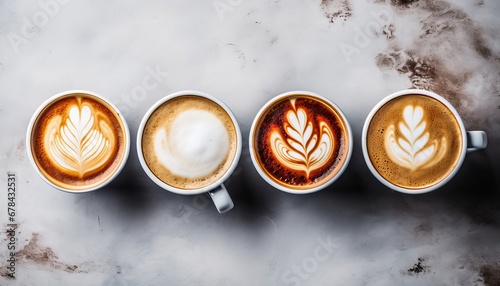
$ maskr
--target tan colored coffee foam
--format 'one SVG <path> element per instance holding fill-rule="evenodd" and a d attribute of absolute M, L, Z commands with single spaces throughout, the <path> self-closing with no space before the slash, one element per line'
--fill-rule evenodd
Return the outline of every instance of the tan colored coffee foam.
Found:
<path fill-rule="evenodd" d="M 454 169 L 461 155 L 462 137 L 460 127 L 452 112 L 443 104 L 437 100 L 424 95 L 406 95 L 393 99 L 385 104 L 376 112 L 369 125 L 367 135 L 367 144 L 368 154 L 372 163 L 379 174 L 388 181 L 400 187 L 410 189 L 420 189 L 429 187 L 438 183 L 447 177 Z M 412 124 L 405 121 L 403 111 L 407 108 L 407 112 L 411 110 L 410 105 L 414 111 L 418 106 L 424 111 L 421 120 Z M 397 160 L 385 141 L 389 138 L 393 138 L 396 145 L 393 149 L 402 148 L 403 153 L 408 153 L 408 163 L 403 163 L 406 155 Z M 403 128 L 414 126 L 412 134 L 419 135 L 418 139 L 403 135 Z M 418 152 L 429 152 L 434 144 L 437 148 L 436 153 L 428 155 Z M 420 156 L 418 161 L 414 156 L 410 156 L 412 152 Z M 417 141 L 426 143 L 420 146 Z M 408 146 L 404 141 L 411 143 Z M 414 115 L 418 117 L 416 110 Z"/>
<path fill-rule="evenodd" d="M 142 140 L 142 150 L 145 161 L 148 167 L 155 176 L 165 183 L 176 188 L 189 190 L 193 190 L 209 186 L 221 178 L 231 166 L 236 155 L 237 147 L 237 133 L 230 116 L 223 108 L 214 102 L 203 97 L 193 95 L 179 97 L 169 100 L 158 107 L 151 115 L 145 125 Z M 209 112 L 216 116 L 223 124 L 227 129 L 229 136 L 229 147 L 226 157 L 218 167 L 213 172 L 208 175 L 197 178 L 188 178 L 177 175 L 160 163 L 154 150 L 154 138 L 160 127 L 164 128 L 168 134 L 172 124 L 177 115 L 189 109 L 197 109 Z"/>

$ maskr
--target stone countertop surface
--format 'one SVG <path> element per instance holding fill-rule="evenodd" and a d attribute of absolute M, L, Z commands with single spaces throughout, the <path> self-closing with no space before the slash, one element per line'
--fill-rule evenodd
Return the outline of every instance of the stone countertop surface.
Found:
<path fill-rule="evenodd" d="M 48 0 L 32 1 L 0 0 L 0 178 L 0 220 L 3 229 L 0 244 L 0 285 L 500 285 L 500 16 L 500 2 L 493 0 L 311 0 L 117 1 Z M 229 213 L 219 214 L 205 195 L 183 196 L 162 190 L 146 176 L 137 159 L 135 141 L 138 125 L 146 110 L 162 97 L 184 89 L 200 90 L 222 99 L 236 115 L 244 136 L 243 152 L 237 168 L 226 184 L 236 206 Z M 391 191 L 376 180 L 365 165 L 361 150 L 361 132 L 366 116 L 376 103 L 392 92 L 409 88 L 424 88 L 442 95 L 456 107 L 468 130 L 486 130 L 490 143 L 485 150 L 468 154 L 458 174 L 442 188 L 423 195 L 408 195 Z M 292 195 L 275 190 L 260 177 L 251 163 L 247 142 L 250 126 L 258 110 L 271 98 L 289 90 L 309 90 L 325 96 L 342 108 L 354 132 L 354 151 L 348 168 L 340 179 L 322 191 L 307 195 Z M 120 108 L 131 130 L 131 152 L 123 172 L 109 185 L 98 191 L 82 194 L 61 193 L 43 182 L 26 156 L 25 135 L 30 118 L 41 103 L 54 94 L 71 89 L 88 89 L 104 96 Z M 7 184 L 8 173 L 16 174 L 16 230 L 9 227 Z M 14 252 L 15 280 L 10 277 L 10 252 Z"/>

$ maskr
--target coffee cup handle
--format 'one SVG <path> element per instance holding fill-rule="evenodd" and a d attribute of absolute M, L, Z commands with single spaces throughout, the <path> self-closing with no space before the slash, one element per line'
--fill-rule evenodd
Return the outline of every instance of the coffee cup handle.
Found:
<path fill-rule="evenodd" d="M 215 189 L 208 192 L 214 203 L 219 213 L 224 213 L 230 210 L 234 207 L 234 204 L 227 190 L 223 184 L 220 185 L 220 186 Z"/>
<path fill-rule="evenodd" d="M 487 136 L 485 132 L 483 131 L 467 131 L 467 152 L 470 152 L 486 148 L 487 146 Z"/>

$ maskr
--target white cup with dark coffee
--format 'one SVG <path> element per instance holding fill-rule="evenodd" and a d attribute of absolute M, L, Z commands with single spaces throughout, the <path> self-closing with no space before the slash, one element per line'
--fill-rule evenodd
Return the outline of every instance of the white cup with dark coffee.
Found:
<path fill-rule="evenodd" d="M 445 98 L 433 92 L 425 90 L 412 89 L 399 91 L 388 96 L 379 102 L 369 114 L 365 122 L 362 134 L 362 147 L 365 160 L 370 170 L 377 179 L 391 189 L 408 194 L 417 194 L 429 192 L 440 188 L 453 178 L 460 168 L 467 152 L 487 148 L 487 137 L 484 131 L 467 131 L 457 111 Z"/>
<path fill-rule="evenodd" d="M 126 162 L 129 154 L 130 142 L 129 130 L 125 119 L 114 105 L 103 97 L 93 92 L 81 90 L 70 90 L 58 94 L 45 101 L 35 112 L 28 126 L 26 142 L 28 157 L 35 169 L 46 182 L 57 189 L 73 193 L 79 193 L 91 191 L 101 188 L 110 182 L 120 173 Z"/>
<path fill-rule="evenodd" d="M 345 116 L 339 107 L 329 100 L 317 94 L 306 91 L 290 91 L 277 96 L 266 103 L 257 114 L 252 125 L 249 138 L 250 153 L 254 166 L 262 178 L 272 186 L 282 191 L 295 194 L 305 194 L 314 192 L 324 189 L 340 177 L 347 167 L 352 153 L 353 143 L 351 128 Z"/>
<path fill-rule="evenodd" d="M 220 100 L 203 92 L 187 90 L 174 93 L 167 96 L 155 103 L 144 116 L 139 126 L 137 138 L 137 151 L 140 162 L 147 175 L 158 185 L 164 189 L 177 194 L 188 195 L 194 195 L 208 192 L 220 214 L 233 208 L 233 203 L 223 183 L 227 180 L 235 169 L 240 158 L 242 145 L 241 132 L 235 117 L 229 108 Z"/>

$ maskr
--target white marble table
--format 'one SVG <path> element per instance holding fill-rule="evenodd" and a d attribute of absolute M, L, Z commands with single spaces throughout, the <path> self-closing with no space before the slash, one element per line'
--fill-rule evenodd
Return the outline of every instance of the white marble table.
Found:
<path fill-rule="evenodd" d="M 29 1 L 0 0 L 0 177 L 0 219 L 3 228 L 0 243 L 0 285 L 500 285 L 500 16 L 500 2 L 493 0 L 325 0 L 257 1 L 235 0 L 195 1 L 116 1 L 51 0 Z M 306 196 L 285 194 L 267 185 L 254 170 L 245 142 L 239 166 L 227 184 L 236 208 L 221 216 L 204 196 L 180 196 L 162 190 L 149 180 L 138 163 L 134 140 L 140 118 L 153 103 L 169 93 L 186 89 L 202 90 L 223 100 L 235 113 L 247 142 L 250 125 L 259 108 L 269 99 L 288 90 L 311 90 L 332 100 L 344 110 L 355 134 L 354 155 L 344 175 L 328 189 Z M 360 139 L 363 121 L 374 104 L 391 92 L 411 87 L 430 89 L 448 98 L 460 112 L 467 128 L 487 131 L 490 145 L 483 151 L 469 154 L 457 176 L 444 187 L 432 193 L 415 196 L 393 193 L 373 178 L 362 158 Z M 132 152 L 124 170 L 115 181 L 100 191 L 77 195 L 60 192 L 45 184 L 32 168 L 26 156 L 25 131 L 35 109 L 50 96 L 67 89 L 86 89 L 102 94 L 118 106 L 125 115 L 132 133 Z M 16 231 L 9 230 L 7 189 L 8 173 L 16 173 Z M 15 279 L 9 278 L 10 238 L 14 236 Z"/>

